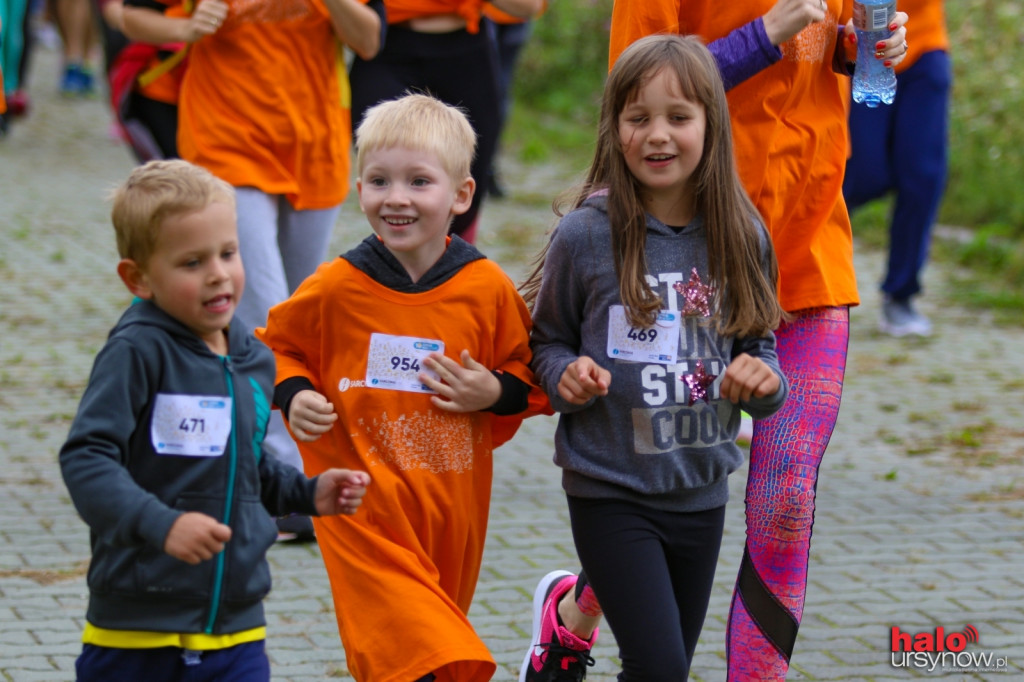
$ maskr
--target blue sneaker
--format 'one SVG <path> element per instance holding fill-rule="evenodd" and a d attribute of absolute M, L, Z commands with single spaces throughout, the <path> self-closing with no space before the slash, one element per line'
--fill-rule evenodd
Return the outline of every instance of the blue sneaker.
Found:
<path fill-rule="evenodd" d="M 94 81 L 92 73 L 80 63 L 71 63 L 66 66 L 59 88 L 61 94 L 70 97 L 91 95 L 94 91 Z"/>

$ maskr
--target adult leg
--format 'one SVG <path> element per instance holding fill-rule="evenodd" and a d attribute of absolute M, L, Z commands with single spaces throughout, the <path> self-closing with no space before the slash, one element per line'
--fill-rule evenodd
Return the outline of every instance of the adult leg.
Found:
<path fill-rule="evenodd" d="M 502 24 L 494 22 L 487 22 L 493 29 L 493 40 L 495 45 L 498 69 L 498 92 L 499 96 L 497 141 L 486 188 L 489 195 L 495 198 L 502 198 L 505 193 L 498 176 L 497 159 L 501 144 L 501 137 L 506 124 L 511 106 L 511 93 L 514 76 L 520 53 L 530 34 L 532 21 L 526 21 L 521 23 L 511 24 Z"/>
<path fill-rule="evenodd" d="M 934 51 L 924 55 L 904 73 L 900 74 L 896 100 L 893 105 L 894 123 L 891 148 L 892 164 L 895 170 L 896 197 L 890 227 L 890 243 L 887 275 L 881 289 L 895 300 L 907 299 L 921 291 L 919 276 L 928 256 L 932 226 L 938 211 L 945 187 L 948 155 L 948 109 L 952 75 L 949 55 L 943 51 Z"/>
<path fill-rule="evenodd" d="M 295 210 L 286 201 L 282 201 L 280 211 L 278 242 L 288 288 L 290 294 L 326 260 L 330 240 L 340 211 L 340 205 L 324 209 Z"/>
<path fill-rule="evenodd" d="M 282 256 L 278 245 L 280 209 L 281 203 L 286 203 L 282 197 L 270 195 L 251 187 L 236 188 L 236 196 L 239 248 L 246 274 L 245 290 L 236 312 L 237 318 L 251 330 L 265 325 L 270 307 L 286 299 L 290 294 Z M 280 411 L 274 410 L 271 415 L 263 445 L 264 449 L 281 461 L 302 470 L 302 461 L 295 443 L 285 425 Z"/>
<path fill-rule="evenodd" d="M 426 83 L 434 94 L 445 102 L 463 108 L 477 135 L 477 147 L 471 167 L 471 174 L 477 184 L 469 211 L 453 219 L 451 232 L 473 242 L 489 178 L 500 131 L 500 101 L 498 68 L 495 48 L 483 30 L 478 34 L 459 33 L 457 48 L 444 54 L 439 48 L 435 57 L 427 63 L 430 70 L 429 79 Z"/>
<path fill-rule="evenodd" d="M 21 116 L 26 115 L 30 107 L 30 99 L 27 91 L 28 87 L 28 76 L 30 69 L 31 56 L 35 45 L 35 33 L 33 25 L 33 13 L 32 0 L 14 0 L 24 4 L 25 8 L 22 21 L 22 42 L 20 58 L 17 73 L 17 89 L 7 98 L 9 112 Z"/>
<path fill-rule="evenodd" d="M 260 272 L 273 271 L 269 278 L 273 281 L 273 287 L 269 286 L 256 297 L 261 307 L 259 311 L 252 311 L 251 315 L 261 312 L 262 322 L 258 326 L 265 324 L 270 307 L 286 299 L 324 261 L 335 222 L 340 211 L 340 205 L 328 209 L 295 211 L 284 197 L 271 197 L 277 202 L 274 214 L 275 234 L 271 243 L 276 249 L 261 248 L 262 253 L 253 259 L 263 258 L 263 265 L 258 266 Z M 264 448 L 282 462 L 303 471 L 303 462 L 296 443 L 287 429 L 281 411 L 273 411 L 264 442 Z M 247 265 L 246 296 L 250 290 L 250 283 L 258 290 L 264 284 L 251 281 Z M 243 264 L 246 252 L 258 249 L 251 243 L 243 254 Z M 302 520 L 303 527 L 309 524 Z"/>
<path fill-rule="evenodd" d="M 870 201 L 881 197 L 893 188 L 895 179 L 890 151 L 892 135 L 894 106 L 882 106 L 871 108 L 861 104 L 850 103 L 849 130 L 851 145 L 851 154 L 847 161 L 843 186 L 844 198 L 851 212 Z"/>
<path fill-rule="evenodd" d="M 280 196 L 269 195 L 253 187 L 238 187 L 236 191 L 237 218 L 239 241 L 239 248 L 246 274 L 246 286 L 236 314 L 250 330 L 265 326 L 270 307 L 288 297 L 289 293 L 283 262 L 278 244 L 278 229 Z"/>
<path fill-rule="evenodd" d="M 21 87 L 20 79 L 23 74 L 21 67 L 25 45 L 24 40 L 24 25 L 28 12 L 28 0 L 0 0 L 0 71 L 4 74 L 3 85 L 5 93 L 9 95 L 13 93 Z"/>
<path fill-rule="evenodd" d="M 132 117 L 136 119 L 145 128 L 145 132 L 150 139 L 146 141 L 150 158 L 160 158 L 169 159 L 178 158 L 177 141 L 178 106 L 148 98 L 133 92 L 130 96 L 132 100 L 130 107 Z M 159 150 L 159 156 L 152 156 Z"/>
<path fill-rule="evenodd" d="M 849 310 L 844 307 L 800 311 L 792 322 L 782 325 L 777 333 L 779 362 L 789 381 L 791 391 L 783 408 L 770 418 L 755 422 L 746 492 L 746 545 L 731 605 L 727 636 L 728 681 L 768 682 L 785 678 L 803 611 L 818 469 L 838 417 L 849 337 Z"/>
<path fill-rule="evenodd" d="M 569 506 L 574 540 L 581 563 L 619 645 L 623 668 L 618 680 L 667 681 L 678 682 L 686 679 L 704 619 L 713 581 L 724 520 L 724 507 L 706 511 L 690 513 L 665 512 L 622 501 L 569 498 Z"/>
<path fill-rule="evenodd" d="M 63 51 L 65 70 L 60 86 L 61 92 L 68 95 L 89 94 L 94 90 L 93 78 L 87 67 L 87 60 L 94 36 L 92 8 L 88 0 L 56 0 L 55 4 L 57 25 L 63 42 Z"/>
<path fill-rule="evenodd" d="M 411 61 L 400 49 L 402 36 L 411 32 L 404 29 L 389 29 L 389 38 L 385 43 L 377 57 L 368 61 L 355 56 L 349 75 L 352 101 L 351 116 L 353 130 L 357 128 L 367 110 L 379 102 L 400 97 L 411 85 L 412 77 L 409 72 Z"/>

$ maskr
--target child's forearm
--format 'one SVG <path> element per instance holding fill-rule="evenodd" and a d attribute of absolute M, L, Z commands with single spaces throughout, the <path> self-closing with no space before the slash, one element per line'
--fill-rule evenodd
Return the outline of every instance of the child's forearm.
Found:
<path fill-rule="evenodd" d="M 494 404 L 483 410 L 498 415 L 513 415 L 522 413 L 529 407 L 529 401 L 530 385 L 509 372 L 491 371 L 501 385 L 501 395 Z"/>
<path fill-rule="evenodd" d="M 122 16 L 123 32 L 131 40 L 145 43 L 158 44 L 180 42 L 188 42 L 195 39 L 190 35 L 189 28 L 190 19 L 182 17 L 169 17 L 154 9 L 128 6 L 123 8 Z"/>
<path fill-rule="evenodd" d="M 315 386 L 307 377 L 301 376 L 297 376 L 283 380 L 275 386 L 273 401 L 274 405 L 278 407 L 286 417 L 290 416 L 288 411 L 292 400 L 298 393 L 304 390 L 316 390 Z"/>
<path fill-rule="evenodd" d="M 381 17 L 372 9 L 358 0 L 324 0 L 330 14 L 335 34 L 361 58 L 365 60 L 372 59 L 378 52 L 381 46 Z"/>

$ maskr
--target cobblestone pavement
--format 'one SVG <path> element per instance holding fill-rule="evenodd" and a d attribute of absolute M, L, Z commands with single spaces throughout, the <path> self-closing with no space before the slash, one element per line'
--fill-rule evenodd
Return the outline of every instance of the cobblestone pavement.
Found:
<path fill-rule="evenodd" d="M 925 309 L 935 320 L 936 334 L 927 341 L 894 340 L 875 333 L 880 254 L 858 254 L 863 305 L 853 310 L 849 368 L 840 421 L 821 471 L 807 605 L 790 675 L 792 680 L 1024 680 L 1024 426 L 1024 330 L 996 327 L 988 316 L 945 303 L 946 271 L 931 267 Z M 68 102 L 56 96 L 56 57 L 41 50 L 32 82 L 34 109 L 0 144 L 0 485 L 0 681 L 72 680 L 86 602 L 87 529 L 71 507 L 55 461 L 94 355 L 128 298 L 114 271 L 115 253 L 104 194 L 132 168 L 128 152 L 107 137 L 108 117 L 103 99 Z M 530 633 L 530 596 L 536 581 L 551 568 L 576 569 L 558 471 L 550 461 L 553 420 L 533 419 L 498 453 L 492 518 L 483 571 L 470 617 L 500 663 L 495 680 L 513 680 Z M 276 586 L 268 601 L 269 647 L 275 679 L 293 682 L 347 678 L 325 575 L 316 546 L 277 546 L 270 551 Z M 521 276 L 552 218 L 543 200 L 566 185 L 567 178 L 551 169 L 518 168 L 509 159 L 504 172 L 514 197 L 486 206 L 481 247 L 515 276 Z M 731 587 L 743 545 L 742 496 L 745 469 L 735 474 L 718 577 L 692 680 L 724 680 L 723 635 Z M 890 655 L 890 627 L 913 633 L 962 632 L 971 623 L 981 636 L 966 652 L 992 655 L 994 671 L 954 669 L 981 667 L 962 657 L 930 670 L 894 665 Z M 341 217 L 333 252 L 338 253 L 368 232 L 352 201 Z M 588 680 L 614 680 L 616 648 L 606 632 L 594 652 L 597 663 Z"/>

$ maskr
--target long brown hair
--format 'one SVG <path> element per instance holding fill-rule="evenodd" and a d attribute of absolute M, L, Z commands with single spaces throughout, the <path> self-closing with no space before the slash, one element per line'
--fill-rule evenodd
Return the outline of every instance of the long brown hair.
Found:
<path fill-rule="evenodd" d="M 767 239 L 769 270 L 767 277 L 762 268 L 762 240 L 756 209 L 745 193 L 735 167 L 727 102 L 716 62 L 702 42 L 694 36 L 659 34 L 639 39 L 621 54 L 609 74 L 604 91 L 595 154 L 583 184 L 572 193 L 571 208 L 578 208 L 594 191 L 607 190 L 607 211 L 611 227 L 611 241 L 621 297 L 631 324 L 650 327 L 663 303 L 659 295 L 645 282 L 647 217 L 641 198 L 642 187 L 627 167 L 619 134 L 619 115 L 653 77 L 666 67 L 677 75 L 683 95 L 705 107 L 706 125 L 702 157 L 693 175 L 696 214 L 703 216 L 707 237 L 709 277 L 717 293 L 720 315 L 716 323 L 720 332 L 727 335 L 758 336 L 776 328 L 785 315 L 777 298 L 778 265 L 771 244 Z M 535 268 L 520 289 L 531 306 L 539 291 L 547 245 L 536 260 Z"/>

